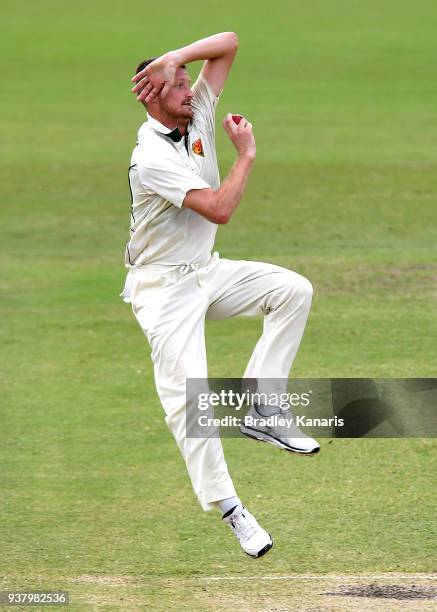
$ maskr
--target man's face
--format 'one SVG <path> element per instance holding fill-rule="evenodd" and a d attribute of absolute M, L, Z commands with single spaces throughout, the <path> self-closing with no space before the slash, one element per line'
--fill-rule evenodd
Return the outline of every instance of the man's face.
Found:
<path fill-rule="evenodd" d="M 191 100 L 193 96 L 193 93 L 191 89 L 191 80 L 185 68 L 178 68 L 175 82 L 165 97 L 159 99 L 159 106 L 168 116 L 176 120 L 182 120 L 189 121 L 193 116 L 193 111 L 191 105 Z"/>

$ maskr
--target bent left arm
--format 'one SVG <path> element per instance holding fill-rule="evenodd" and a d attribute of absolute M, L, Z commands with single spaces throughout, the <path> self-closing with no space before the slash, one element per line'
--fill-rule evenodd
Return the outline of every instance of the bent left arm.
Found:
<path fill-rule="evenodd" d="M 160 95 L 164 97 L 173 83 L 177 68 L 194 61 L 205 60 L 201 73 L 210 86 L 214 94 L 218 96 L 222 90 L 236 54 L 238 47 L 238 36 L 233 32 L 223 32 L 200 40 L 180 49 L 168 52 L 154 61 L 132 78 L 136 84 L 131 91 L 137 94 L 137 99 L 148 103 Z"/>
<path fill-rule="evenodd" d="M 206 60 L 204 63 L 201 74 L 207 81 L 216 97 L 220 94 L 226 81 L 238 49 L 238 36 L 233 32 L 225 32 L 211 37 L 198 42 L 205 42 L 209 41 L 210 51 L 209 55 L 202 58 Z"/>

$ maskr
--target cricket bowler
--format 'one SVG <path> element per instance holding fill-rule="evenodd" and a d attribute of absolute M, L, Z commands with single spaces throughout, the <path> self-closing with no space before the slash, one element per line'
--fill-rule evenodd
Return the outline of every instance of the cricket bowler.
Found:
<path fill-rule="evenodd" d="M 215 144 L 215 110 L 238 49 L 238 38 L 234 32 L 224 32 L 197 41 L 187 46 L 144 61 L 137 68 L 132 91 L 147 110 L 147 120 L 140 127 L 129 170 L 129 181 L 132 200 L 130 234 L 125 261 L 128 272 L 122 298 L 128 302 L 150 345 L 156 385 L 167 423 L 184 458 L 195 494 L 204 510 L 218 509 L 248 555 L 258 559 L 273 546 L 272 538 L 240 501 L 230 476 L 219 437 L 190 438 L 186 436 L 186 379 L 208 377 L 204 329 L 205 319 L 219 320 L 237 316 L 264 316 L 263 330 L 244 373 L 244 379 L 256 379 L 261 393 L 265 381 L 281 379 L 286 384 L 291 366 L 299 347 L 311 305 L 312 287 L 309 281 L 295 272 L 267 263 L 227 260 L 212 252 L 218 226 L 228 224 L 242 197 L 257 153 L 252 125 L 246 118 L 228 113 L 223 122 L 223 128 L 235 148 L 235 160 L 226 178 L 220 183 Z M 309 455 L 318 452 L 319 444 L 293 426 L 268 426 L 266 417 L 282 414 L 280 406 L 268 403 L 250 406 L 251 425 L 240 427 L 244 435 L 270 443 L 288 451 Z M 193 85 L 186 69 L 186 64 L 203 59 L 201 72 Z"/>

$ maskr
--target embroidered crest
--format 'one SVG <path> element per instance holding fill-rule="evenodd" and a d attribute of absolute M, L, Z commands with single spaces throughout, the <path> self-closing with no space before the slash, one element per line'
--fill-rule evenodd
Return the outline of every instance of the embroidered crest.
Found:
<path fill-rule="evenodd" d="M 199 138 L 193 142 L 192 147 L 193 152 L 197 155 L 204 157 L 204 153 L 201 139 Z"/>

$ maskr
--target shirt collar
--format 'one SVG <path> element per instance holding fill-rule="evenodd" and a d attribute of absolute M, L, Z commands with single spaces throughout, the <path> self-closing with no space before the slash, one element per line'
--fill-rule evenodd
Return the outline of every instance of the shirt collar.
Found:
<path fill-rule="evenodd" d="M 177 127 L 172 130 L 159 122 L 148 113 L 147 114 L 147 123 L 151 128 L 169 138 L 174 142 L 180 142 L 183 137 L 178 127 Z M 188 129 L 187 132 L 188 135 Z"/>

